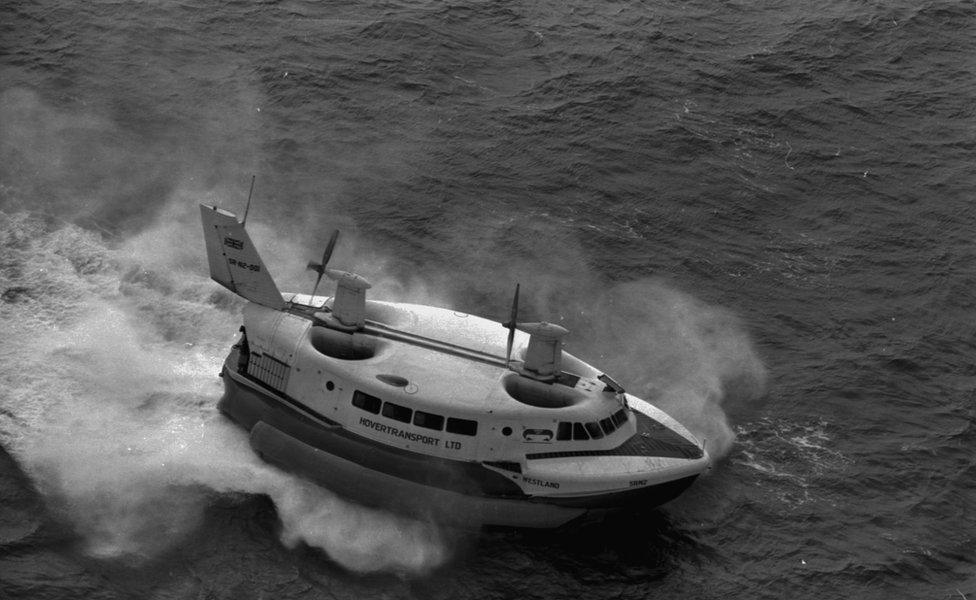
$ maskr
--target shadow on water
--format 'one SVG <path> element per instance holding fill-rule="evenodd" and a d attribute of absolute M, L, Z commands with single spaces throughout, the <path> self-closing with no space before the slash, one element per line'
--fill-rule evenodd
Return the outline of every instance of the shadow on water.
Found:
<path fill-rule="evenodd" d="M 33 484 L 18 466 L 15 460 L 4 447 L 0 446 L 0 551 L 9 552 L 51 537 L 50 527 L 47 523 L 49 519 L 40 496 Z"/>
<path fill-rule="evenodd" d="M 484 594 L 501 597 L 577 597 L 597 589 L 616 589 L 621 592 L 633 585 L 664 579 L 681 566 L 681 562 L 696 553 L 698 544 L 692 536 L 675 526 L 665 511 L 651 510 L 613 514 L 602 520 L 568 526 L 554 531 L 490 528 L 469 539 L 467 548 L 460 550 L 455 562 L 426 579 L 413 582 L 419 597 L 446 597 L 451 590 L 462 596 L 471 595 L 466 586 L 478 585 Z"/>
<path fill-rule="evenodd" d="M 642 578 L 665 576 L 676 565 L 675 556 L 696 552 L 697 542 L 686 532 L 674 525 L 666 512 L 654 508 L 641 511 L 613 513 L 602 520 L 560 529 L 554 532 L 527 531 L 518 533 L 521 542 L 540 560 L 549 560 L 559 571 L 581 573 L 590 568 L 604 576 L 616 568 L 626 574 L 630 568 L 639 569 Z"/>

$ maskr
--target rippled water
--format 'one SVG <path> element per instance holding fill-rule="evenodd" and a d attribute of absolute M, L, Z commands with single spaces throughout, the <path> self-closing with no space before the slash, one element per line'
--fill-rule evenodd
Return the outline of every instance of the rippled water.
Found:
<path fill-rule="evenodd" d="M 13 598 L 504 597 L 654 597 L 955 598 L 976 596 L 976 444 L 973 351 L 976 82 L 976 8 L 971 2 L 535 3 L 94 2 L 78 5 L 13 0 L 0 7 L 0 422 L 0 595 Z M 562 532 L 459 532 L 359 508 L 257 461 L 240 432 L 215 413 L 219 364 L 237 329 L 240 304 L 207 278 L 195 203 L 242 208 L 251 174 L 258 176 L 248 225 L 283 289 L 310 287 L 304 267 L 338 225 L 345 232 L 334 263 L 369 276 L 378 297 L 427 302 L 504 320 L 512 284 L 521 281 L 526 315 L 560 321 L 572 331 L 569 348 L 680 418 L 725 454 L 709 476 L 664 508 Z"/>

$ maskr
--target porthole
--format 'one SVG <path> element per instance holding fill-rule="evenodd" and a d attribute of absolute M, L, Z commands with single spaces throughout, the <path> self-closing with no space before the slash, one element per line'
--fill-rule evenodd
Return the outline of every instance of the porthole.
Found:
<path fill-rule="evenodd" d="M 510 436 L 512 432 L 512 428 L 507 426 L 502 429 L 502 434 L 505 436 Z"/>
<path fill-rule="evenodd" d="M 331 381 L 327 381 L 325 386 L 328 391 L 333 391 L 335 387 L 334 383 Z"/>

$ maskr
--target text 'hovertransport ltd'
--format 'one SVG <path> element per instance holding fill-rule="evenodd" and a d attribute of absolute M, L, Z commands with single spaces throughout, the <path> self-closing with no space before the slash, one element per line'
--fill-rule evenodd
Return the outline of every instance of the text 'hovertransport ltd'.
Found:
<path fill-rule="evenodd" d="M 390 435 L 431 446 L 438 447 L 440 444 L 440 438 L 414 433 L 373 421 L 365 417 L 361 417 L 359 423 L 363 426 Z"/>

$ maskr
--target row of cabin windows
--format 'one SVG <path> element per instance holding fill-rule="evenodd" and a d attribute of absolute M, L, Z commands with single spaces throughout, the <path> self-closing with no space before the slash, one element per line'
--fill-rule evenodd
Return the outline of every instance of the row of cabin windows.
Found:
<path fill-rule="evenodd" d="M 417 426 L 438 431 L 445 430 L 450 433 L 472 436 L 477 434 L 477 421 L 443 416 L 418 410 L 415 411 L 407 407 L 387 401 L 356 390 L 352 399 L 352 405 L 372 414 L 380 414 L 385 417 L 405 423 L 412 423 Z"/>
<path fill-rule="evenodd" d="M 612 415 L 597 422 L 578 423 L 564 422 L 559 422 L 557 428 L 556 439 L 561 441 L 599 439 L 614 432 L 628 421 L 626 410 L 622 408 Z"/>

